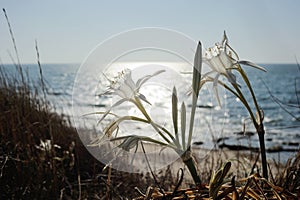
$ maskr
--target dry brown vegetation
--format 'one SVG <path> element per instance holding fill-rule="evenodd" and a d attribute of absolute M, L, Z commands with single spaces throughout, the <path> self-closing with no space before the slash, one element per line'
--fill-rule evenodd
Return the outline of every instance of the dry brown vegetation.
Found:
<path fill-rule="evenodd" d="M 147 185 L 147 179 L 142 179 L 140 174 L 126 174 L 113 171 L 110 176 L 109 186 L 107 183 L 107 171 L 102 171 L 103 165 L 92 157 L 81 143 L 78 137 L 76 130 L 71 125 L 67 117 L 54 112 L 55 109 L 43 98 L 38 94 L 39 88 L 32 89 L 26 82 L 20 80 L 20 76 L 16 77 L 10 76 L 1 70 L 0 81 L 0 188 L 0 199 L 52 199 L 67 198 L 72 199 L 76 198 L 101 197 L 111 194 L 117 196 L 122 196 L 133 197 L 135 193 L 132 185 Z"/>

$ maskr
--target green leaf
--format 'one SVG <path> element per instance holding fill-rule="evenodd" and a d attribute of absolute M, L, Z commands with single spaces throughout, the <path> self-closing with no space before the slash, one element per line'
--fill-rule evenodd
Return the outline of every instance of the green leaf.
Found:
<path fill-rule="evenodd" d="M 139 141 L 149 142 L 152 143 L 157 144 L 164 147 L 169 147 L 174 149 L 174 146 L 172 146 L 163 142 L 154 139 L 146 136 L 130 135 L 126 136 L 123 136 L 115 138 L 113 138 L 109 141 L 116 141 L 123 140 L 121 144 L 118 147 L 123 149 L 127 151 L 128 151 L 137 145 Z"/>
<path fill-rule="evenodd" d="M 127 120 L 128 121 L 135 121 L 140 122 L 147 123 L 149 124 L 150 122 L 148 120 L 133 116 L 124 116 L 119 118 L 118 118 L 110 123 L 104 130 L 104 134 L 108 136 L 111 136 L 112 134 L 117 128 L 120 123 Z"/>
<path fill-rule="evenodd" d="M 200 88 L 200 84 L 199 84 L 201 80 L 202 62 L 202 46 L 200 41 L 199 41 L 196 52 L 194 59 L 193 76 L 193 80 L 192 84 L 193 92 L 196 97 L 198 97 L 199 92 Z"/>
<path fill-rule="evenodd" d="M 181 106 L 181 126 L 182 142 L 182 146 L 184 150 L 186 147 L 185 140 L 186 124 L 186 108 L 184 102 L 183 102 Z"/>
<path fill-rule="evenodd" d="M 196 107 L 201 84 L 201 80 L 202 62 L 202 46 L 200 41 L 199 41 L 196 52 L 194 60 L 193 74 L 192 87 L 193 91 L 192 92 L 192 105 L 190 121 L 189 131 L 187 147 L 189 147 L 191 144 L 192 136 L 193 132 L 194 120 Z"/>
<path fill-rule="evenodd" d="M 224 166 L 223 165 L 223 169 L 222 178 L 224 179 L 228 173 L 231 167 L 231 162 L 226 162 Z"/>
<path fill-rule="evenodd" d="M 173 125 L 176 137 L 177 141 L 178 139 L 178 103 L 177 92 L 175 87 L 173 87 L 172 100 L 172 113 Z"/>
<path fill-rule="evenodd" d="M 227 162 L 214 174 L 213 174 L 209 184 L 209 195 L 212 199 L 216 199 L 219 190 L 222 185 L 225 181 L 224 180 L 228 173 L 231 167 L 231 162 Z"/>

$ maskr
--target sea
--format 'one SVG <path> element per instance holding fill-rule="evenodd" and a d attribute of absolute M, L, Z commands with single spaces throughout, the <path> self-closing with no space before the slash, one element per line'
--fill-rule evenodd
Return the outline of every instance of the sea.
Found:
<path fill-rule="evenodd" d="M 35 64 L 22 64 L 23 71 L 28 75 L 32 87 L 41 86 L 41 79 L 45 83 L 47 100 L 52 104 L 55 111 L 70 117 L 72 124 L 78 129 L 89 129 L 98 131 L 97 134 L 101 134 L 103 130 L 115 116 L 109 115 L 102 121 L 103 114 L 112 107 L 111 112 L 119 116 L 129 115 L 143 117 L 141 113 L 132 102 L 127 101 L 117 106 L 113 104 L 121 99 L 117 94 L 104 95 L 110 84 L 115 84 L 125 74 L 124 68 L 131 69 L 131 75 L 134 82 L 145 76 L 153 74 L 161 68 L 165 71 L 151 78 L 138 89 L 143 98 L 142 103 L 151 118 L 158 124 L 173 132 L 172 109 L 172 94 L 174 86 L 177 90 L 178 100 L 178 112 L 179 124 L 182 120 L 181 116 L 185 115 L 187 130 L 189 125 L 190 112 L 192 103 L 191 99 L 192 71 L 192 66 L 184 66 L 179 63 L 119 63 L 109 70 L 100 68 L 86 69 L 81 64 L 42 64 L 41 69 Z M 260 64 L 267 72 L 249 67 L 243 66 L 256 96 L 258 104 L 263 111 L 266 147 L 269 151 L 268 158 L 275 159 L 285 162 L 291 156 L 297 152 L 300 146 L 300 67 L 296 64 Z M 230 148 L 239 146 L 255 148 L 259 147 L 258 137 L 252 124 L 249 114 L 239 99 L 221 86 L 215 87 L 212 82 L 206 82 L 200 91 L 193 130 L 193 140 L 194 146 L 209 149 L 224 147 Z M 119 135 L 131 134 L 148 136 L 159 139 L 159 136 L 150 125 L 139 122 L 125 121 L 119 125 Z M 256 114 L 249 90 L 241 78 L 237 76 L 237 82 L 250 105 L 254 115 Z M 15 65 L 3 65 L 2 67 L 11 74 L 15 73 Z M 228 83 L 225 77 L 220 76 L 219 80 Z M 220 100 L 219 104 L 216 97 L 216 88 Z M 186 111 L 184 115 L 183 106 Z M 40 92 L 41 97 L 44 92 Z"/>

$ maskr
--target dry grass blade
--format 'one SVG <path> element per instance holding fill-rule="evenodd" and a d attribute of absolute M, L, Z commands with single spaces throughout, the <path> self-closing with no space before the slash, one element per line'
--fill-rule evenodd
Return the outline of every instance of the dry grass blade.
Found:
<path fill-rule="evenodd" d="M 35 46 L 37 57 L 37 62 L 39 69 L 40 78 L 42 90 L 43 92 L 45 100 L 46 98 L 46 89 L 47 89 L 45 85 L 43 74 L 42 67 L 40 61 L 40 54 L 39 52 L 37 40 L 35 40 Z"/>
<path fill-rule="evenodd" d="M 3 7 L 3 10 L 6 20 L 9 30 L 10 36 L 12 40 L 12 42 L 16 56 L 18 62 L 17 64 L 17 68 L 19 72 L 19 74 L 21 77 L 22 83 L 25 83 L 24 77 L 22 69 L 19 55 L 17 47 L 15 38 L 13 32 L 10 22 L 5 9 Z"/>
<path fill-rule="evenodd" d="M 159 191 L 161 192 L 163 196 L 165 196 L 164 192 L 162 188 L 158 182 L 154 173 L 149 162 L 144 146 L 142 141 L 140 142 L 142 147 L 142 148 L 147 164 L 154 180 L 156 185 L 159 187 Z"/>
<path fill-rule="evenodd" d="M 256 187 L 256 188 L 261 194 L 264 198 L 265 199 L 267 199 L 266 195 L 265 197 L 265 192 L 263 190 L 260 186 L 259 183 L 258 183 L 256 178 L 254 177 L 250 178 L 252 179 Z"/>

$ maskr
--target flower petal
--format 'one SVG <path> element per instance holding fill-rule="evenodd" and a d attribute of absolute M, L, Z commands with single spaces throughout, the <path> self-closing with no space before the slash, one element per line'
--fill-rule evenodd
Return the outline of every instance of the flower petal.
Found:
<path fill-rule="evenodd" d="M 218 92 L 218 81 L 220 74 L 218 73 L 215 78 L 213 83 L 213 87 L 216 98 L 219 105 L 221 108 L 221 103 Z"/>
<path fill-rule="evenodd" d="M 246 65 L 256 68 L 265 72 L 268 71 L 266 69 L 252 62 L 248 61 L 246 61 L 240 60 L 236 62 L 239 64 Z"/>
<path fill-rule="evenodd" d="M 134 96 L 134 92 L 135 92 L 128 84 L 125 83 L 121 84 L 119 88 L 114 92 L 122 98 L 127 98 L 129 99 L 133 97 Z"/>
<path fill-rule="evenodd" d="M 219 57 L 221 61 L 226 69 L 231 68 L 232 68 L 235 61 L 235 60 L 232 59 L 226 52 L 222 50 L 221 52 L 220 50 L 220 55 Z"/>
<path fill-rule="evenodd" d="M 219 57 L 212 57 L 214 58 L 210 59 L 210 66 L 212 69 L 214 71 L 218 73 L 224 74 L 226 73 L 226 69 L 222 62 L 221 61 Z"/>
<path fill-rule="evenodd" d="M 131 73 L 132 72 L 128 70 L 124 78 L 124 83 L 129 87 L 130 87 L 133 92 L 136 88 L 136 85 L 132 79 Z"/>
<path fill-rule="evenodd" d="M 222 42 L 222 44 L 225 48 L 228 42 L 228 38 L 226 34 L 226 33 L 225 29 L 224 32 Z"/>
<path fill-rule="evenodd" d="M 151 78 L 154 76 L 156 76 L 161 73 L 166 71 L 164 70 L 160 70 L 154 73 L 155 74 L 145 76 L 141 78 L 137 81 L 136 86 L 138 89 L 146 82 Z"/>
<path fill-rule="evenodd" d="M 227 76 L 226 76 L 229 82 L 233 84 L 236 84 L 237 85 L 236 81 L 236 77 L 231 71 L 227 70 Z"/>
<path fill-rule="evenodd" d="M 106 111 L 98 122 L 98 124 L 110 113 L 111 109 L 115 107 L 120 105 L 126 101 L 129 101 L 126 99 L 122 99 L 120 100 L 115 103 Z"/>

